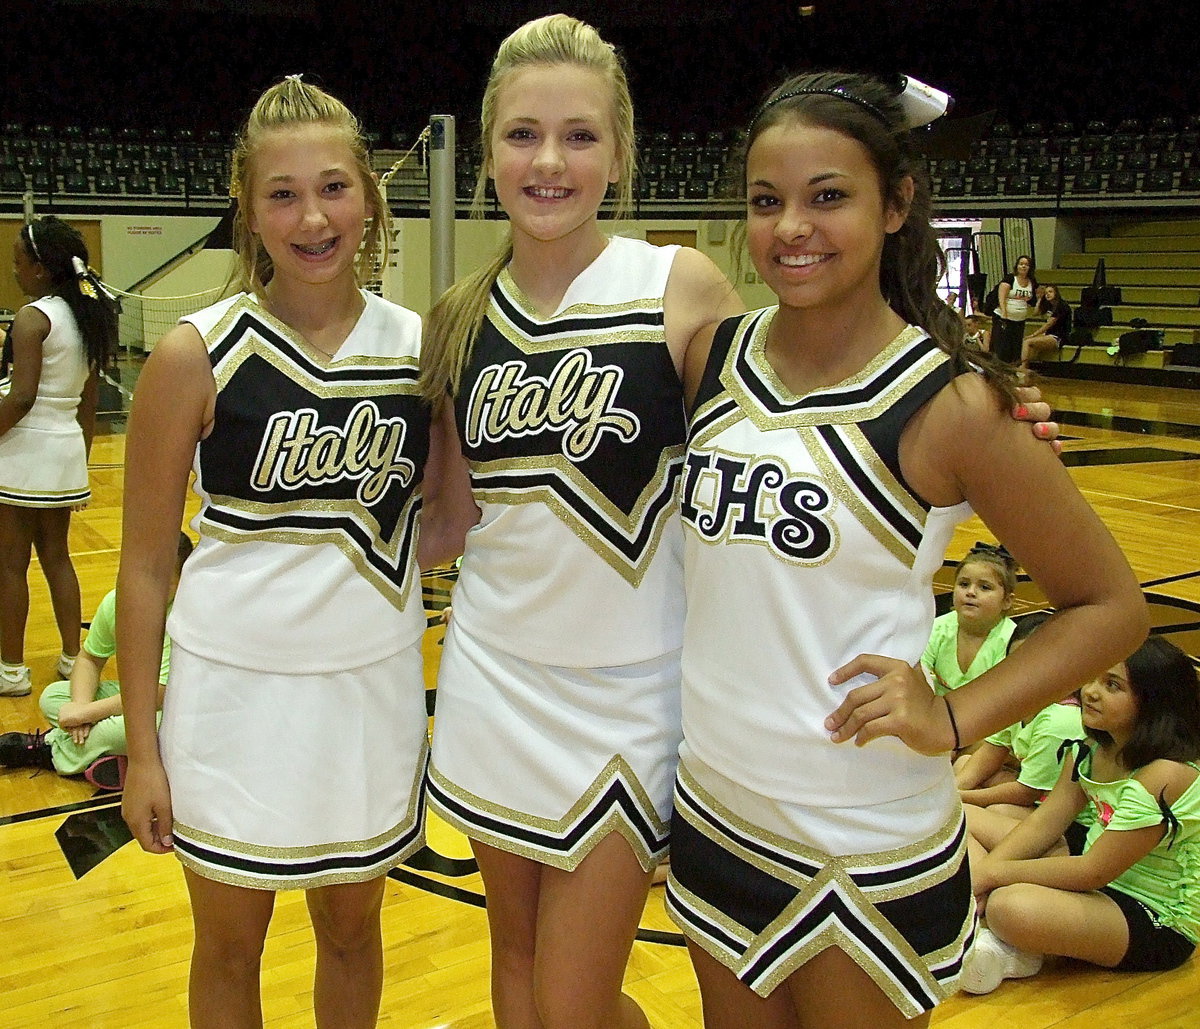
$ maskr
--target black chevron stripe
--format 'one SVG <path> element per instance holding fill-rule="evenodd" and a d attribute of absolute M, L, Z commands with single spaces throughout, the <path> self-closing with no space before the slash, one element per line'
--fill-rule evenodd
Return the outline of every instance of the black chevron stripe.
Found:
<path fill-rule="evenodd" d="M 279 352 L 281 356 L 314 379 L 327 382 L 357 381 L 367 375 L 373 380 L 394 380 L 398 383 L 416 381 L 419 371 L 413 366 L 388 367 L 372 365 L 368 367 L 351 363 L 344 367 L 323 367 L 315 363 L 289 340 L 274 330 L 251 311 L 244 311 L 209 350 L 210 360 L 214 368 L 237 347 L 251 330 Z"/>
<path fill-rule="evenodd" d="M 590 529 L 613 550 L 635 565 L 643 557 L 663 518 L 670 515 L 675 503 L 675 486 L 682 469 L 682 462 L 676 459 L 668 466 L 663 488 L 646 506 L 641 520 L 632 536 L 605 518 L 577 492 L 557 475 L 543 471 L 498 471 L 479 474 L 473 472 L 476 491 L 482 493 L 495 490 L 528 492 L 544 490 L 556 496 Z"/>
<path fill-rule="evenodd" d="M 665 845 L 666 835 L 657 835 L 648 819 L 641 811 L 628 788 L 619 780 L 614 780 L 580 819 L 562 836 L 515 822 L 488 815 L 466 805 L 431 780 L 428 786 L 430 798 L 462 821 L 483 831 L 537 847 L 545 851 L 569 854 L 615 809 L 620 808 L 649 851 L 653 852 Z"/>
<path fill-rule="evenodd" d="M 645 310 L 631 310 L 608 314 L 582 314 L 569 318 L 556 319 L 544 324 L 532 319 L 519 309 L 506 294 L 497 281 L 493 288 L 491 299 L 499 315 L 516 330 L 529 339 L 568 335 L 572 333 L 585 334 L 620 328 L 661 328 L 664 324 L 663 310 L 651 307 Z"/>
<path fill-rule="evenodd" d="M 748 323 L 740 338 L 734 341 L 734 370 L 745 389 L 771 414 L 784 414 L 832 408 L 842 409 L 868 405 L 886 392 L 911 369 L 927 358 L 930 352 L 940 349 L 927 337 L 906 349 L 868 381 L 854 388 L 821 390 L 790 402 L 780 401 L 770 390 L 749 362 L 750 347 L 741 342 L 753 333 L 757 320 Z"/>
<path fill-rule="evenodd" d="M 686 808 L 693 820 L 703 821 L 717 833 L 749 851 L 808 879 L 815 877 L 822 869 L 818 863 L 781 852 L 771 848 L 750 836 L 742 833 L 710 811 L 677 779 L 675 794 L 676 811 Z"/>
<path fill-rule="evenodd" d="M 835 920 L 848 934 L 852 936 L 888 970 L 899 986 L 923 1008 L 927 1009 L 936 1004 L 938 998 L 932 996 L 907 962 L 903 961 L 885 942 L 880 940 L 856 909 L 850 905 L 831 887 L 800 921 L 776 938 L 745 970 L 740 977 L 752 983 L 769 974 L 774 965 L 785 958 L 790 951 L 804 944 L 809 937 L 819 934 L 825 922 Z"/>
<path fill-rule="evenodd" d="M 407 580 L 409 555 L 413 547 L 417 518 L 421 505 L 419 500 L 410 506 L 402 531 L 402 542 L 395 559 L 388 559 L 373 548 L 371 534 L 353 520 L 338 512 L 289 510 L 276 517 L 258 518 L 245 515 L 233 509 L 212 504 L 204 512 L 203 522 L 222 527 L 248 537 L 254 537 L 286 530 L 305 532 L 334 528 L 347 537 L 376 571 L 399 588 L 403 588 Z"/>
<path fill-rule="evenodd" d="M 915 554 L 921 543 L 923 535 L 922 527 L 914 524 L 906 512 L 891 501 L 887 494 L 880 490 L 863 467 L 857 454 L 848 446 L 835 426 L 823 425 L 815 428 L 825 442 L 835 461 L 859 491 L 863 500 L 905 541 L 911 550 Z"/>

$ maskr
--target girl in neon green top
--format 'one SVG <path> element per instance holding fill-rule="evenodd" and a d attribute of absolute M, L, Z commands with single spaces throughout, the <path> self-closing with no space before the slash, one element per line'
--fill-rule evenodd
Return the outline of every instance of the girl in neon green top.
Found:
<path fill-rule="evenodd" d="M 921 660 L 926 676 L 940 696 L 981 675 L 1004 658 L 1008 643 L 1016 624 L 1008 615 L 1016 585 L 1016 565 L 1004 548 L 977 542 L 956 569 L 952 611 L 935 619 L 929 641 Z"/>
<path fill-rule="evenodd" d="M 967 961 L 962 988 L 975 993 L 988 993 L 1004 979 L 1036 973 L 1044 954 L 1065 955 L 1119 970 L 1158 971 L 1177 967 L 1191 955 L 1200 936 L 1200 684 L 1190 658 L 1163 638 L 1151 637 L 1130 658 L 1081 690 L 1084 729 L 1094 745 L 1068 762 L 1048 799 L 981 861 L 975 872 L 976 889 L 986 900 L 987 923 Z M 1080 856 L 1043 856 L 1085 804 L 1092 806 L 1096 820 Z"/>

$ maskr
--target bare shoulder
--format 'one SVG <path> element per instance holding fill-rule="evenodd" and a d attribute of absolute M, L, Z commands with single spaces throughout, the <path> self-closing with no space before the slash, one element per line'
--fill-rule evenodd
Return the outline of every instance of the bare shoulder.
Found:
<path fill-rule="evenodd" d="M 1007 432 L 1006 422 L 1013 422 L 1002 406 L 999 396 L 988 384 L 982 375 L 968 373 L 957 376 L 936 394 L 911 418 L 903 432 L 900 449 L 901 465 L 908 481 L 924 499 L 936 505 L 951 505 L 962 499 L 957 463 L 972 453 L 985 453 L 1002 445 L 1001 437 Z"/>
<path fill-rule="evenodd" d="M 39 342 L 45 339 L 51 329 L 51 322 L 45 313 L 38 308 L 27 304 L 19 309 L 13 321 L 11 334 L 14 347 L 25 341 Z"/>
<path fill-rule="evenodd" d="M 146 361 L 143 373 L 156 377 L 160 375 L 193 375 L 203 378 L 205 373 L 211 380 L 211 365 L 203 338 L 195 326 L 189 323 L 181 323 L 171 329 L 158 340 Z"/>
<path fill-rule="evenodd" d="M 704 326 L 745 310 L 744 304 L 730 281 L 710 258 L 693 248 L 681 247 L 672 264 L 664 295 L 664 317 L 667 340 L 678 367 L 690 342 Z"/>
<path fill-rule="evenodd" d="M 215 391 L 211 364 L 204 341 L 198 330 L 189 323 L 182 323 L 169 330 L 156 344 L 146 362 L 138 381 L 134 399 L 135 421 L 138 410 L 157 418 L 197 419 L 206 429 L 211 422 Z"/>
<path fill-rule="evenodd" d="M 1174 803 L 1196 780 L 1200 773 L 1194 768 L 1182 762 L 1165 759 L 1160 759 L 1151 762 L 1139 770 L 1134 777 L 1153 797 L 1161 797 L 1169 804 Z"/>

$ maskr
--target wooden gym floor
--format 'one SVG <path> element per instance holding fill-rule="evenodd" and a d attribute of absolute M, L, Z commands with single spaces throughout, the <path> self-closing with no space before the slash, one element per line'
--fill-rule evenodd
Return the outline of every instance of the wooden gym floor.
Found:
<path fill-rule="evenodd" d="M 0 1026 L 87 1029 L 186 1026 L 186 976 L 192 931 L 182 877 L 175 859 L 146 855 L 131 843 L 119 816 L 119 798 L 49 772 L 0 771 Z M 1200 392 L 1048 379 L 1041 386 L 1063 421 L 1064 458 L 1081 489 L 1122 544 L 1152 603 L 1155 625 L 1195 657 L 1200 647 Z M 432 818 L 427 851 L 393 873 L 384 904 L 386 978 L 381 1025 L 418 1029 L 481 1029 L 492 1024 L 488 999 L 488 948 L 481 887 L 464 838 Z M 1052 964 L 1032 980 L 1006 983 L 988 997 L 956 996 L 937 1010 L 932 1023 L 944 1029 L 973 1029 L 1001 1025 L 1027 1029 L 1091 1029 L 1119 1025 L 1128 1029 L 1182 1029 L 1196 1026 L 1195 998 L 1200 991 L 1200 959 L 1168 974 L 1121 975 L 1066 962 Z M 120 539 L 124 439 L 120 419 L 98 438 L 92 455 L 93 501 L 73 522 L 72 543 L 86 618 L 115 580 Z M 657 1029 L 700 1027 L 700 1004 L 686 955 L 663 911 L 660 886 L 648 902 L 626 982 Z M 310 1026 L 313 950 L 301 894 L 280 894 L 264 960 L 264 1004 L 267 1026 Z M 41 726 L 35 695 L 52 678 L 57 642 L 45 587 L 35 564 L 26 657 L 34 672 L 34 697 L 0 700 L 0 732 Z M 955 560 L 986 532 L 974 521 L 958 531 L 948 557 Z M 432 611 L 444 605 L 451 583 L 435 575 L 426 580 L 426 604 Z M 442 627 L 427 631 L 428 681 L 432 691 Z M 1018 614 L 1041 606 L 1036 587 L 1026 581 L 1019 590 Z M 1047 524 L 1046 529 L 1070 545 L 1068 527 Z M 313 789 L 320 789 L 321 770 L 313 768 Z"/>

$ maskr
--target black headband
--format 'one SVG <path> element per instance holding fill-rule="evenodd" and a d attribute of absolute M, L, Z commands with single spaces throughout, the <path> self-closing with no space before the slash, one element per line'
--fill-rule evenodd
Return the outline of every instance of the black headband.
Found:
<path fill-rule="evenodd" d="M 769 100 L 759 109 L 754 118 L 752 124 L 758 120 L 767 110 L 779 103 L 798 96 L 809 95 L 827 95 L 843 99 L 858 105 L 880 120 L 886 127 L 891 128 L 888 118 L 878 106 L 843 87 L 829 87 L 827 88 L 801 88 L 785 92 Z"/>

